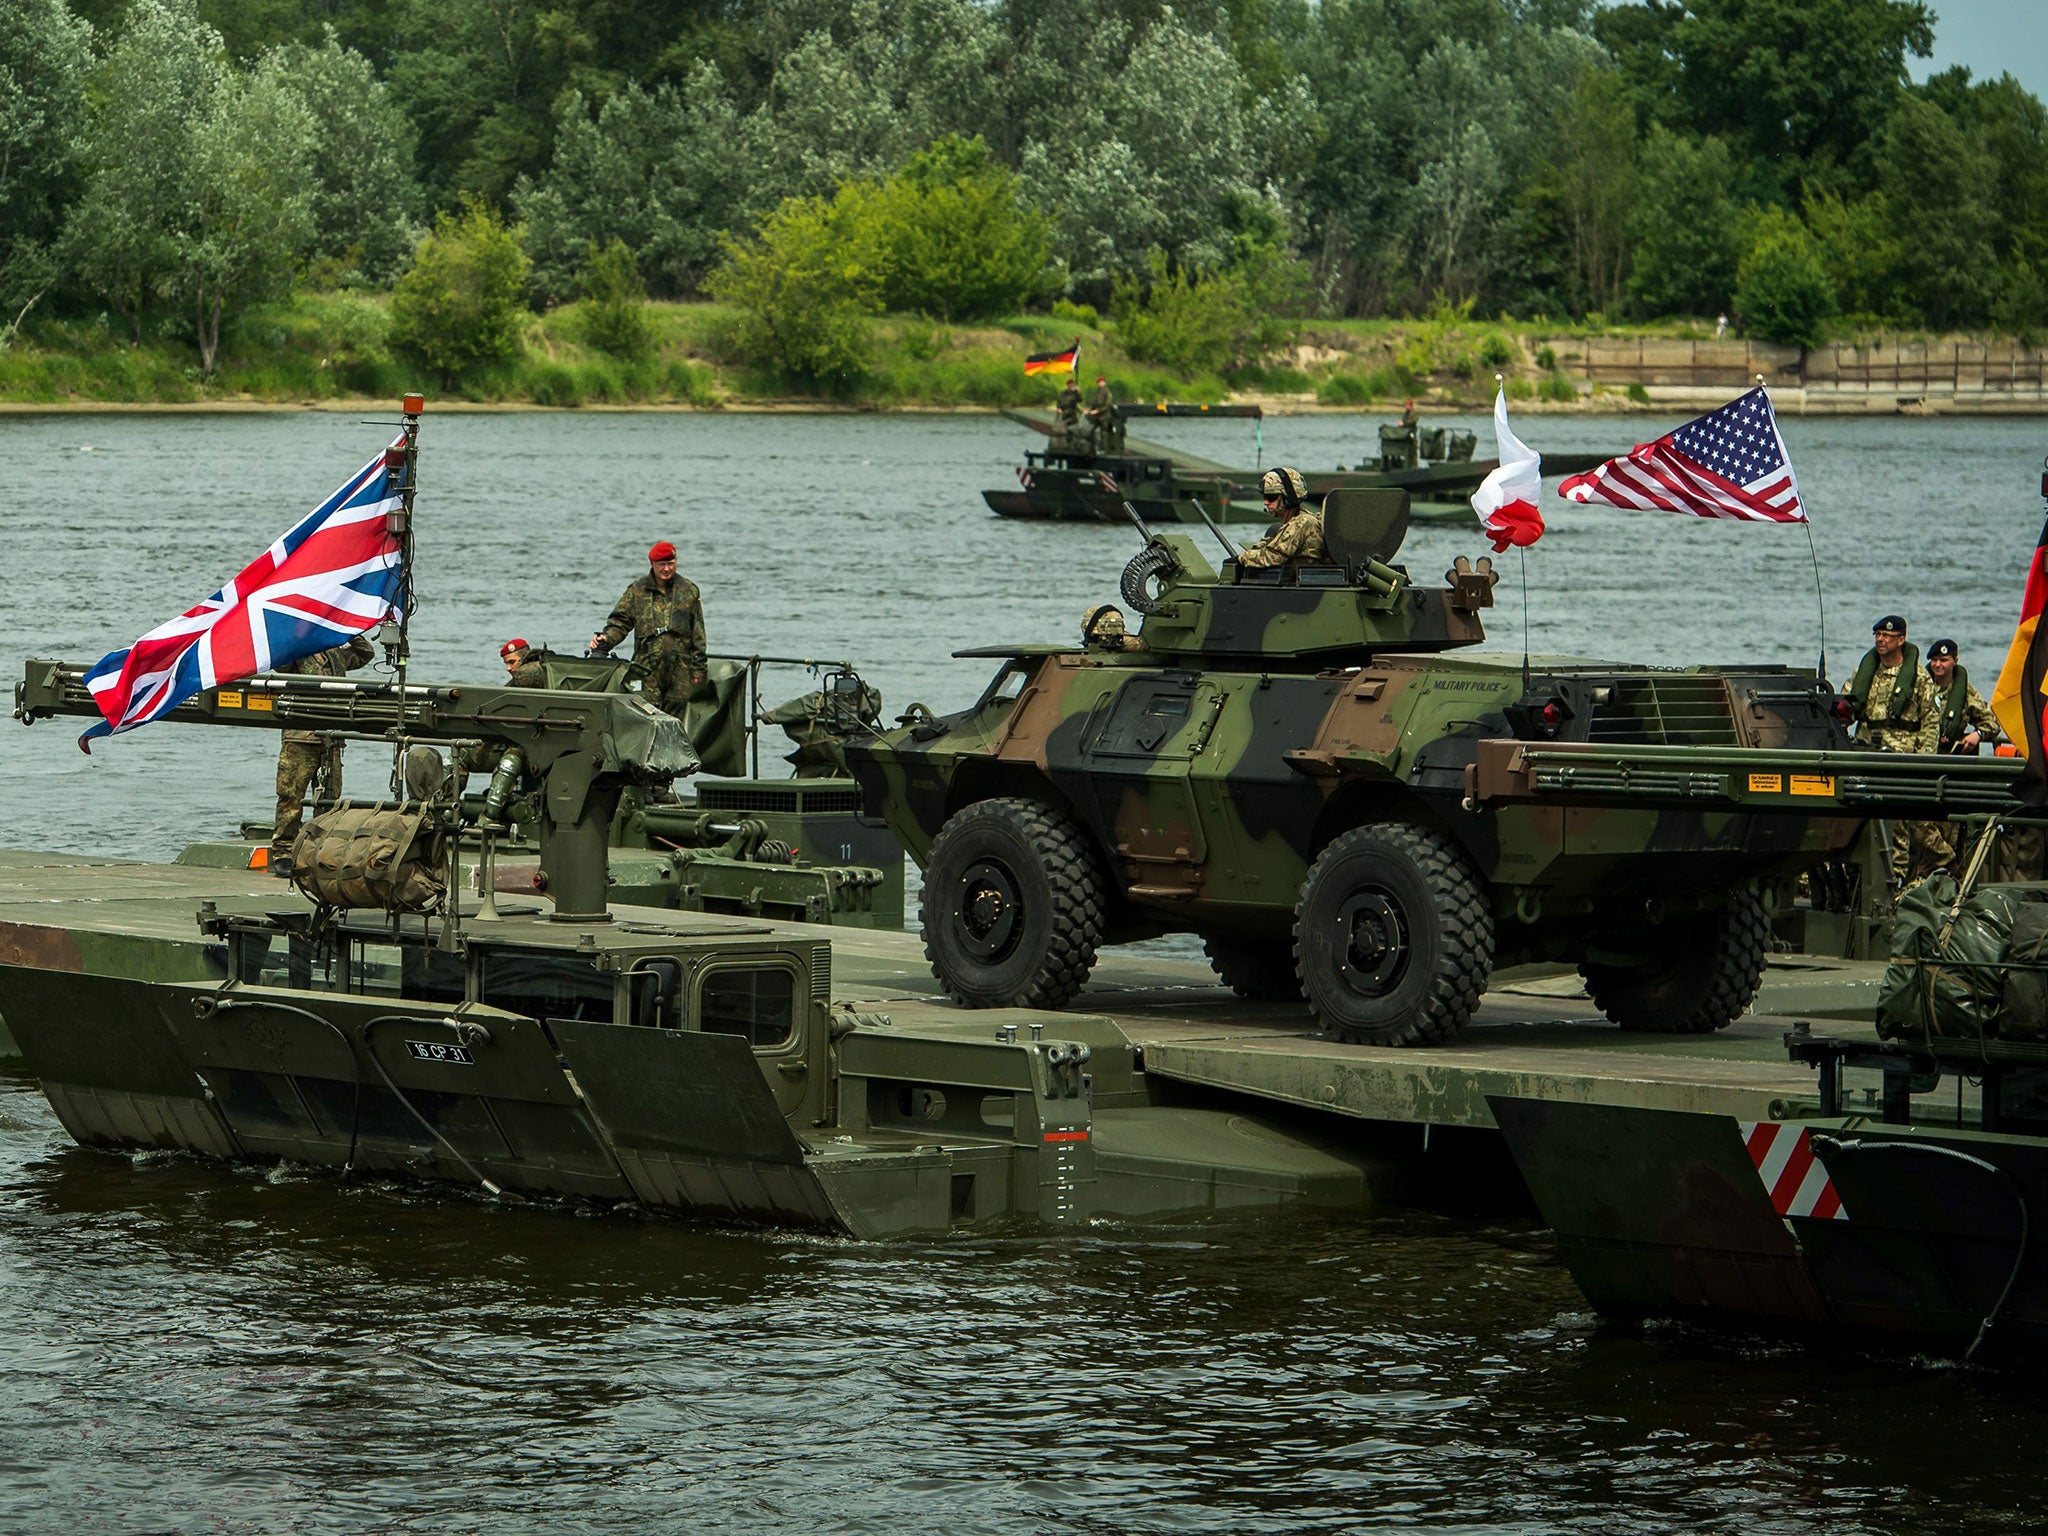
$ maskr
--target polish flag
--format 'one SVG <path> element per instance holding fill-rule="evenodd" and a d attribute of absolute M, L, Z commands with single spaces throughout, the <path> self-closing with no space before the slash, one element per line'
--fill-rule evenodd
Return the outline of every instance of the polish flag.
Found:
<path fill-rule="evenodd" d="M 1496 392 L 1495 422 L 1499 461 L 1470 498 L 1496 553 L 1504 552 L 1509 546 L 1531 546 L 1544 534 L 1545 526 L 1537 506 L 1541 492 L 1540 457 L 1517 438 L 1509 426 L 1504 389 Z"/>

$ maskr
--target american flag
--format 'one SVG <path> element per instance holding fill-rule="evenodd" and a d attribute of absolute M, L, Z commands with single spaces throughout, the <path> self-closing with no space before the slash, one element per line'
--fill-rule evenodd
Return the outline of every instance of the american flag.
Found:
<path fill-rule="evenodd" d="M 1557 494 L 1580 503 L 1596 502 L 1627 508 L 1656 509 L 1714 518 L 1781 523 L 1806 522 L 1794 472 L 1765 390 L 1760 385 L 1730 403 L 1589 472 L 1563 480 Z"/>
<path fill-rule="evenodd" d="M 398 456 L 382 451 L 210 598 L 98 662 L 85 678 L 104 718 L 85 731 L 81 743 L 153 721 L 202 689 L 232 683 L 345 642 L 397 614 L 403 581 L 399 536 L 388 530 L 387 514 L 401 503 Z"/>

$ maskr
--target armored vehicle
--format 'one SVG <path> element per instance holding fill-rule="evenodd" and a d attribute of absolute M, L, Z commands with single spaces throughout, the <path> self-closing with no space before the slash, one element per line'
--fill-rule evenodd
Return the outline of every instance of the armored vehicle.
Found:
<path fill-rule="evenodd" d="M 1328 563 L 1270 569 L 1210 565 L 1187 534 L 1155 531 L 1124 573 L 1121 593 L 1143 627 L 1112 650 L 1041 644 L 961 652 L 999 662 L 980 699 L 952 715 L 918 717 L 849 753 L 869 813 L 886 818 L 924 869 L 923 934 L 930 963 L 951 996 L 972 1006 L 1065 1005 L 1085 982 L 1099 946 L 1171 931 L 1200 933 L 1217 974 L 1244 997 L 1305 998 L 1326 1030 L 1345 1040 L 1392 1045 L 1443 1041 L 1465 1024 L 1494 966 L 1541 961 L 1576 964 L 1600 1010 L 1626 1029 L 1714 1031 L 1744 1012 L 1763 968 L 1770 909 L 1787 898 L 1799 871 L 1852 845 L 1863 818 L 1841 812 L 1833 776 L 1759 775 L 1730 801 L 1687 799 L 1687 782 L 1720 784 L 1756 748 L 1781 761 L 1885 758 L 1851 752 L 1828 685 L 1813 672 L 1777 666 L 1659 668 L 1478 653 L 1495 573 L 1461 560 L 1436 587 L 1392 563 L 1408 528 L 1405 492 L 1335 492 L 1325 506 Z M 1533 776 L 1523 758 L 1539 746 L 1549 754 Z"/>

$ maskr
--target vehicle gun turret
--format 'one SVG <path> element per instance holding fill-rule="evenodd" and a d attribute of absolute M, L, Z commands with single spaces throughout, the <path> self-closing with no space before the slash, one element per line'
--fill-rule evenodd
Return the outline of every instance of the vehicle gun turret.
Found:
<path fill-rule="evenodd" d="M 428 686 L 348 679 L 264 676 L 202 691 L 161 718 L 191 723 L 311 731 L 390 744 L 401 758 L 415 745 L 458 747 L 481 743 L 495 752 L 499 763 L 487 804 L 502 806 L 522 778 L 538 780 L 540 887 L 553 899 L 558 919 L 596 921 L 606 914 L 608 833 L 623 793 L 630 785 L 665 785 L 698 769 L 698 758 L 681 723 L 632 693 L 477 686 Z M 15 690 L 14 717 L 26 724 L 59 715 L 98 718 L 100 713 L 80 668 L 57 660 L 29 660 Z"/>
<path fill-rule="evenodd" d="M 1452 568 L 1443 587 L 1417 586 L 1404 568 L 1393 563 L 1409 528 L 1410 496 L 1401 490 L 1356 488 L 1331 491 L 1322 512 L 1327 561 L 1308 565 L 1254 568 L 1230 557 L 1219 571 L 1201 554 L 1194 537 L 1178 532 L 1154 532 L 1122 574 L 1121 596 L 1142 618 L 1144 650 L 1159 658 L 1258 659 L 1260 665 L 1311 671 L 1385 652 L 1435 652 L 1479 644 L 1486 638 L 1478 611 L 1491 606 L 1495 575 L 1488 560 Z"/>

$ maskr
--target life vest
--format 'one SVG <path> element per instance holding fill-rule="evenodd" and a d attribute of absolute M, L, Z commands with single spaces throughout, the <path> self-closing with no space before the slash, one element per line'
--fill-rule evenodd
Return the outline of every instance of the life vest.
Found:
<path fill-rule="evenodd" d="M 1920 663 L 1917 648 L 1908 642 L 1902 648 L 1900 663 L 1893 682 L 1890 699 L 1881 724 L 1886 728 L 1910 724 L 1904 717 L 1912 702 L 1916 689 Z M 1856 709 L 1859 721 L 1869 720 L 1869 694 L 1880 667 L 1874 647 L 1863 656 L 1847 692 Z"/>

